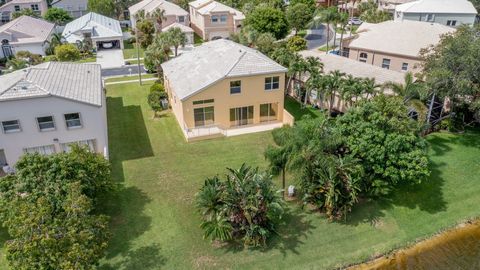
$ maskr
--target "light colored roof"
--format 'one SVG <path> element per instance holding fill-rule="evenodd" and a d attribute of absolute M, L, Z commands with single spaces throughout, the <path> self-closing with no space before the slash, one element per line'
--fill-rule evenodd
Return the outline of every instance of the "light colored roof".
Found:
<path fill-rule="evenodd" d="M 31 17 L 27 16 L 22 16 L 4 25 L 0 26 L 0 34 L 7 34 L 10 38 L 10 44 L 40 43 L 42 43 L 46 41 L 54 29 L 55 25 L 51 23 L 44 20 Z"/>
<path fill-rule="evenodd" d="M 194 31 L 193 29 L 189 27 L 179 23 L 176 22 L 164 27 L 162 31 L 167 31 L 171 28 L 179 28 L 185 33 L 193 33 Z"/>
<path fill-rule="evenodd" d="M 220 39 L 220 40 L 211 41 L 194 48 L 191 52 L 185 53 L 161 65 L 170 84 L 180 99 L 183 100 L 193 95 L 226 78 L 287 72 L 288 70 L 261 53 L 253 49 L 244 46 L 229 40 Z"/>
<path fill-rule="evenodd" d="M 0 76 L 0 102 L 12 100 L 53 96 L 98 106 L 102 106 L 102 91 L 103 91 L 100 65 L 94 64 L 63 63 L 59 62 L 47 62 L 27 69 L 15 71 L 11 73 Z"/>
<path fill-rule="evenodd" d="M 338 70 L 344 73 L 360 78 L 374 78 L 376 82 L 382 84 L 388 82 L 393 82 L 403 84 L 404 80 L 405 73 L 400 72 L 386 69 L 380 67 L 357 61 L 348 58 L 335 55 L 331 54 L 326 54 L 321 52 L 309 51 L 303 51 L 299 53 L 304 57 L 314 56 L 320 59 L 324 66 L 324 72 L 328 73 L 332 71 Z"/>
<path fill-rule="evenodd" d="M 227 12 L 233 14 L 234 14 L 234 19 L 238 20 L 242 20 L 245 19 L 245 15 L 241 12 L 240 11 L 226 5 L 222 3 L 212 0 L 195 0 L 197 1 L 190 2 L 189 5 L 195 8 L 200 14 L 205 15 L 211 15 L 211 13 Z"/>
<path fill-rule="evenodd" d="M 88 1 L 89 0 L 75 0 L 76 4 L 78 2 L 79 4 L 83 4 L 86 8 L 87 7 Z M 51 5 L 53 6 L 65 0 L 55 0 L 53 1 L 52 1 Z"/>
<path fill-rule="evenodd" d="M 83 39 L 82 31 L 91 31 L 93 39 L 98 38 L 119 38 L 123 37 L 123 35 L 119 21 L 96 13 L 91 12 L 67 24 L 62 34 L 69 43 L 74 43 Z"/>
<path fill-rule="evenodd" d="M 128 8 L 131 16 L 135 15 L 138 11 L 143 10 L 147 13 L 150 13 L 159 8 L 165 11 L 165 15 L 187 16 L 188 12 L 183 9 L 179 6 L 171 2 L 163 0 L 144 0 Z"/>
<path fill-rule="evenodd" d="M 403 21 L 388 21 L 376 24 L 364 23 L 358 28 L 356 37 L 350 43 L 348 47 L 368 50 L 413 57 L 418 57 L 421 49 L 438 43 L 442 35 L 448 33 L 453 33 L 455 29 L 441 24 L 415 21 L 405 20 Z"/>
<path fill-rule="evenodd" d="M 408 13 L 446 13 L 473 14 L 477 14 L 477 11 L 471 2 L 467 0 L 420 0 L 416 1 L 398 5 L 395 10 L 397 11 Z"/>
<path fill-rule="evenodd" d="M 9 2 L 8 2 L 1 6 L 0 5 L 0 9 L 4 7 L 6 7 L 12 5 L 23 4 L 36 3 L 40 3 L 46 0 L 13 0 Z"/>

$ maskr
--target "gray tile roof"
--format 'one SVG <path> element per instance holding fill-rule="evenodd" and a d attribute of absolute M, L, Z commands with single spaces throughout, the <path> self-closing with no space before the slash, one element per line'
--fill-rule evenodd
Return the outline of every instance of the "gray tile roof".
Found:
<path fill-rule="evenodd" d="M 79 41 L 83 40 L 83 31 L 90 31 L 92 34 L 92 39 L 99 38 L 110 38 L 115 39 L 124 37 L 123 35 L 119 21 L 96 13 L 91 12 L 67 24 L 62 34 L 69 43 L 74 43 L 78 40 Z"/>
<path fill-rule="evenodd" d="M 152 13 L 155 9 L 159 8 L 165 11 L 165 15 L 186 16 L 190 14 L 187 11 L 183 9 L 179 6 L 171 2 L 164 0 L 144 0 L 128 8 L 131 16 L 133 17 L 138 11 L 143 10 L 147 13 Z"/>
<path fill-rule="evenodd" d="M 396 11 L 400 11 L 406 13 L 434 13 L 457 14 L 477 14 L 477 11 L 474 6 L 470 1 L 466 0 L 420 0 L 399 5 L 396 7 Z"/>
<path fill-rule="evenodd" d="M 48 40 L 50 34 L 54 31 L 55 25 L 51 23 L 44 20 L 31 17 L 27 16 L 22 16 L 4 25 L 0 26 L 0 35 L 5 35 L 9 37 L 9 41 L 12 45 L 16 44 L 37 43 L 42 43 Z"/>
<path fill-rule="evenodd" d="M 50 62 L 46 63 L 0 76 L 0 102 L 12 100 L 53 96 L 93 105 L 98 106 L 102 106 L 102 93 L 103 89 L 100 65 L 94 64 L 60 63 L 62 62 Z"/>
<path fill-rule="evenodd" d="M 225 78 L 265 74 L 280 73 L 286 72 L 288 70 L 258 51 L 228 40 L 221 39 L 215 41 L 207 42 L 200 46 L 194 48 L 191 52 L 185 53 L 163 64 L 162 65 L 165 75 L 168 79 L 170 84 L 180 99 L 183 100 L 203 90 Z"/>

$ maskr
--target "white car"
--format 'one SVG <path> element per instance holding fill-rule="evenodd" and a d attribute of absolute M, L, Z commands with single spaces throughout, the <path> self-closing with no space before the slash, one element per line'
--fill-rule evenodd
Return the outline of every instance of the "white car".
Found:
<path fill-rule="evenodd" d="M 102 43 L 102 47 L 105 49 L 108 49 L 113 48 L 113 43 L 111 42 L 104 42 L 106 43 Z"/>
<path fill-rule="evenodd" d="M 360 25 L 364 22 L 363 21 L 356 17 L 351 17 L 353 18 L 350 18 L 348 23 L 352 25 Z"/>

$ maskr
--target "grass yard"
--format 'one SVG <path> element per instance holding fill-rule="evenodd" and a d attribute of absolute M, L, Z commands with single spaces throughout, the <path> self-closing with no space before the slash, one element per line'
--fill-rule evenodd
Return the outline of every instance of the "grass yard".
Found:
<path fill-rule="evenodd" d="M 429 136 L 432 175 L 428 181 L 418 186 L 402 188 L 393 198 L 379 201 L 365 201 L 356 207 L 346 222 L 330 223 L 318 213 L 300 209 L 298 205 L 292 202 L 279 230 L 279 236 L 272 239 L 266 249 L 246 250 L 238 246 L 213 245 L 202 237 L 202 232 L 199 227 L 200 217 L 194 206 L 194 196 L 206 177 L 225 173 L 225 167 L 239 167 L 243 162 L 263 168 L 267 165 L 263 155 L 264 148 L 272 141 L 270 132 L 197 142 L 187 144 L 173 115 L 169 113 L 154 120 L 146 102 L 150 82 L 143 87 L 133 84 L 107 85 L 110 147 L 113 177 L 122 187 L 115 196 L 107 198 L 104 203 L 105 211 L 112 216 L 111 225 L 113 235 L 106 257 L 99 268 L 103 270 L 212 269 L 326 269 L 363 261 L 398 247 L 402 247 L 418 239 L 424 238 L 444 228 L 452 226 L 462 220 L 480 215 L 480 165 L 477 160 L 480 155 L 480 133 L 471 131 L 464 135 L 442 133 Z M 302 109 L 291 100 L 287 100 L 287 107 L 297 119 L 306 114 L 316 115 L 316 111 L 310 108 Z M 0 269 L 5 269 L 5 259 L 3 255 L 0 260 Z M 0 233 L 0 239 L 6 240 L 6 233 Z"/>
<path fill-rule="evenodd" d="M 133 44 L 126 41 L 124 41 L 124 50 L 123 48 L 124 59 L 132 59 L 137 58 L 137 53 L 136 44 Z M 141 47 L 140 49 L 140 58 L 143 58 L 144 56 L 144 51 Z"/>
<path fill-rule="evenodd" d="M 138 80 L 138 73 L 137 75 L 127 76 L 104 79 L 106 83 L 113 82 L 118 82 L 134 80 Z M 156 74 L 142 74 L 142 79 L 148 79 L 156 77 Z"/>

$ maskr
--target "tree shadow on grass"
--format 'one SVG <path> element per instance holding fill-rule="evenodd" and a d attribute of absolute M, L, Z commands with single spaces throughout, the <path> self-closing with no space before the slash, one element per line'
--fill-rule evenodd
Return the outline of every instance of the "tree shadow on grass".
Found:
<path fill-rule="evenodd" d="M 155 270 L 162 269 L 162 266 L 164 266 L 167 260 L 160 253 L 160 247 L 156 244 L 151 244 L 153 245 L 146 246 L 133 250 L 126 252 L 122 258 L 119 262 L 104 265 L 99 268 L 101 270 Z"/>
<path fill-rule="evenodd" d="M 311 220 L 307 218 L 309 214 L 293 202 L 288 207 L 282 218 L 282 222 L 278 227 L 277 235 L 272 236 L 268 241 L 267 246 L 263 248 L 252 248 L 252 250 L 257 250 L 261 252 L 268 252 L 274 250 L 279 250 L 285 257 L 288 252 L 299 254 L 297 248 L 304 243 L 302 239 L 306 239 L 311 231 L 315 229 Z M 231 252 L 236 253 L 246 250 L 242 243 L 238 242 L 232 242 L 225 246 L 224 245 L 225 252 Z"/>
<path fill-rule="evenodd" d="M 298 101 L 291 97 L 287 96 L 285 99 L 285 109 L 293 116 L 296 121 L 301 120 L 304 116 L 308 115 L 309 116 L 313 119 L 318 117 L 321 112 L 317 111 L 319 112 L 315 113 L 313 108 L 302 108 L 302 103 L 301 105 Z"/>

